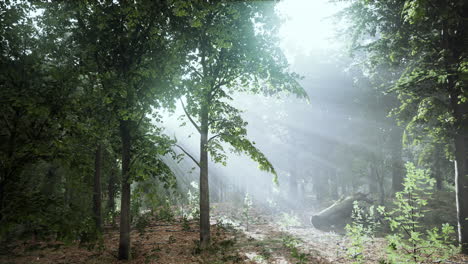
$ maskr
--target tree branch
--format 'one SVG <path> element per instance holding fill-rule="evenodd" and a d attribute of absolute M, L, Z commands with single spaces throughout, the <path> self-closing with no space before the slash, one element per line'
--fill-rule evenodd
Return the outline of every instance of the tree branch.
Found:
<path fill-rule="evenodd" d="M 184 148 L 177 144 L 174 145 L 176 146 L 182 150 L 186 155 L 190 157 L 195 164 L 200 168 L 200 164 L 199 163 L 192 155 L 187 152 Z"/>
<path fill-rule="evenodd" d="M 189 120 L 199 133 L 201 134 L 201 130 L 200 128 L 192 118 L 186 109 L 184 104 L 182 100 L 179 101 L 181 102 L 184 112 L 188 118 Z"/>
<path fill-rule="evenodd" d="M 190 69 L 197 75 L 202 79 L 204 79 L 202 74 L 194 67 L 193 66 L 189 66 Z"/>
<path fill-rule="evenodd" d="M 11 126 L 7 118 L 6 117 L 4 113 L 2 116 L 8 129 L 11 135 L 12 130 Z"/>
<path fill-rule="evenodd" d="M 207 144 L 212 140 L 223 135 L 229 135 L 225 133 L 221 133 L 216 135 L 215 135 L 209 138 L 207 142 Z"/>

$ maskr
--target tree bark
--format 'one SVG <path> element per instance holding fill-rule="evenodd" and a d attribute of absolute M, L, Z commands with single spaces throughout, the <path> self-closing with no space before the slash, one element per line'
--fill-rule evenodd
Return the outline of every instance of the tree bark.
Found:
<path fill-rule="evenodd" d="M 392 189 L 394 193 L 398 192 L 403 190 L 404 168 L 402 158 L 402 146 L 403 130 L 399 127 L 394 127 L 392 130 L 391 135 L 392 147 L 391 151 L 392 169 L 391 171 L 392 175 Z"/>
<path fill-rule="evenodd" d="M 434 151 L 434 161 L 432 171 L 434 179 L 435 177 L 436 183 L 436 190 L 440 191 L 441 190 L 442 190 L 443 179 L 441 171 L 441 160 L 440 162 L 441 156 L 441 149 L 442 147 L 440 143 L 436 143 Z"/>
<path fill-rule="evenodd" d="M 108 193 L 107 210 L 110 212 L 115 212 L 115 199 L 116 189 L 115 183 L 116 185 L 116 181 L 115 176 L 116 178 L 115 171 L 116 169 L 113 167 L 109 176 L 108 187 Z"/>
<path fill-rule="evenodd" d="M 120 234 L 119 247 L 118 258 L 127 260 L 131 258 L 130 251 L 130 194 L 131 196 L 130 181 L 131 140 L 130 129 L 130 120 L 120 120 L 120 129 L 122 144 L 122 179 L 121 202 L 120 225 Z"/>
<path fill-rule="evenodd" d="M 462 253 L 468 254 L 468 175 L 468 102 L 458 104 L 458 96 L 451 96 L 452 105 L 454 112 L 454 116 L 456 120 L 456 133 L 454 138 L 455 152 L 455 175 L 456 195 L 458 226 L 459 242 L 462 249 Z"/>
<path fill-rule="evenodd" d="M 379 194 L 380 204 L 384 204 L 385 202 L 385 190 L 384 183 L 385 177 L 384 179 L 384 174 L 380 175 L 377 169 L 375 169 L 378 182 L 379 190 Z"/>
<path fill-rule="evenodd" d="M 4 178 L 6 177 L 3 174 L 2 177 L 0 179 L 0 222 L 2 221 L 3 217 L 4 199 L 5 186 L 5 182 L 6 182 Z"/>
<path fill-rule="evenodd" d="M 201 127 L 200 148 L 200 247 L 203 249 L 207 248 L 210 243 L 210 219 L 209 196 L 208 169 L 208 154 L 207 150 L 208 134 L 208 109 L 206 105 L 203 105 L 201 109 L 201 122 L 200 129 Z"/>
<path fill-rule="evenodd" d="M 337 172 L 335 168 L 329 168 L 329 172 L 330 188 L 331 188 L 330 190 L 331 198 L 335 200 L 338 199 L 338 179 Z"/>
<path fill-rule="evenodd" d="M 297 179 L 297 170 L 295 169 L 291 171 L 290 170 L 289 181 L 289 197 L 290 201 L 297 201 L 299 198 L 298 188 Z M 292 207 L 293 206 L 297 204 L 291 203 Z"/>
<path fill-rule="evenodd" d="M 19 115 L 18 111 L 15 111 L 15 117 L 13 120 L 13 127 L 10 131 L 10 134 L 8 139 L 7 150 L 7 160 L 2 162 L 2 175 L 0 175 L 0 222 L 4 217 L 4 213 L 6 202 L 6 193 L 10 178 L 14 171 L 13 167 L 13 163 L 16 146 L 17 129 L 19 120 Z"/>
<path fill-rule="evenodd" d="M 314 180 L 314 189 L 318 201 L 323 201 L 328 195 L 329 188 L 328 184 L 329 184 L 328 180 L 326 176 L 326 172 L 325 168 L 320 167 L 317 169 L 317 173 Z"/>
<path fill-rule="evenodd" d="M 316 214 L 311 217 L 311 223 L 315 228 L 320 229 L 327 229 L 333 225 L 337 226 L 344 225 L 346 219 L 350 218 L 352 213 L 354 201 L 365 201 L 369 203 L 373 202 L 372 200 L 368 199 L 366 195 L 361 193 L 356 193 L 341 200 L 339 200 L 327 208 Z"/>
<path fill-rule="evenodd" d="M 102 159 L 102 145 L 98 144 L 96 149 L 95 156 L 95 169 L 94 173 L 93 196 L 93 209 L 94 217 L 96 228 L 98 231 L 102 231 L 102 225 L 101 202 L 101 181 Z"/>

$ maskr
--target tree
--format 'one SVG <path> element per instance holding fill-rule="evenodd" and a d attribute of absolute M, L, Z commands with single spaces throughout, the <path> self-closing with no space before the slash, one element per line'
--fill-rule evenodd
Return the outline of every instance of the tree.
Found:
<path fill-rule="evenodd" d="M 121 144 L 122 180 L 119 255 L 119 259 L 130 259 L 130 208 L 131 190 L 130 186 L 133 179 L 134 171 L 133 164 L 139 157 L 135 150 L 135 142 L 142 126 L 151 120 L 146 116 L 152 111 L 152 107 L 157 108 L 163 105 L 170 105 L 174 96 L 174 91 L 170 87 L 179 64 L 175 63 L 176 53 L 170 47 L 176 47 L 175 38 L 172 34 L 169 14 L 166 1 L 153 1 L 88 3 L 84 1 L 70 4 L 75 9 L 77 25 L 76 32 L 76 39 L 81 43 L 83 63 L 88 63 L 88 69 L 87 74 L 97 74 L 97 79 L 101 81 L 104 94 L 104 103 L 110 107 L 117 121 Z M 150 130 L 144 130 L 142 137 L 146 137 Z"/>
<path fill-rule="evenodd" d="M 175 3 L 173 10 L 177 16 L 186 20 L 185 26 L 182 31 L 189 50 L 183 76 L 182 85 L 185 92 L 186 105 L 182 102 L 184 113 L 200 135 L 200 155 L 198 159 L 191 155 L 192 160 L 200 167 L 200 246 L 205 249 L 210 243 L 210 221 L 208 171 L 209 154 L 215 162 L 226 163 L 223 142 L 229 144 L 234 152 L 246 154 L 259 164 L 259 168 L 275 174 L 273 166 L 247 137 L 246 123 L 241 116 L 241 112 L 229 103 L 241 92 L 276 94 L 282 92 L 289 92 L 304 97 L 305 93 L 297 82 L 297 76 L 287 72 L 287 63 L 277 44 L 276 32 L 278 28 L 277 18 L 274 14 L 274 4 L 254 1 L 222 1 L 214 3 L 207 1 L 184 1 Z"/>
<path fill-rule="evenodd" d="M 354 1 L 347 11 L 353 25 L 352 30 L 355 42 L 354 48 L 365 51 L 369 56 L 371 70 L 377 67 L 383 67 L 396 74 L 390 89 L 398 94 L 401 105 L 396 112 L 400 119 L 407 121 L 406 131 L 410 133 L 415 128 L 422 128 L 425 132 L 436 135 L 441 134 L 450 138 L 453 146 L 453 155 L 456 162 L 455 169 L 459 231 L 459 239 L 463 253 L 468 254 L 468 193 L 468 144 L 468 127 L 467 73 L 467 56 L 466 41 L 468 35 L 466 15 L 468 11 L 468 3 L 461 1 L 425 1 L 409 0 L 405 1 Z"/>
<path fill-rule="evenodd" d="M 16 212 L 14 199 L 27 196 L 19 185 L 21 175 L 26 167 L 44 161 L 51 161 L 59 156 L 63 149 L 59 147 L 67 132 L 67 127 L 63 125 L 67 120 L 72 102 L 75 98 L 74 89 L 77 76 L 72 58 L 65 56 L 71 49 L 64 32 L 65 26 L 60 27 L 55 31 L 56 35 L 48 34 L 48 30 L 39 31 L 34 24 L 38 19 L 29 15 L 36 10 L 37 6 L 27 1 L 16 1 L 12 3 L 3 1 L 0 5 L 1 37 L 0 44 L 0 87 L 2 94 L 0 109 L 2 117 L 0 123 L 0 158 L 1 162 L 0 169 L 0 220 L 8 221 L 13 219 L 4 219 L 5 214 Z M 52 40 L 56 37 L 63 37 L 51 45 Z"/>

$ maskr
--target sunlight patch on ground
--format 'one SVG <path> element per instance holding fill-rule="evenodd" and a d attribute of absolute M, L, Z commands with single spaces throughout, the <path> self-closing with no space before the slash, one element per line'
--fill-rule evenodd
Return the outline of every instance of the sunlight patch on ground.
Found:
<path fill-rule="evenodd" d="M 283 257 L 277 257 L 276 259 L 272 260 L 264 260 L 262 256 L 255 252 L 248 252 L 244 254 L 249 258 L 249 260 L 255 261 L 256 263 L 263 264 L 291 264 Z"/>

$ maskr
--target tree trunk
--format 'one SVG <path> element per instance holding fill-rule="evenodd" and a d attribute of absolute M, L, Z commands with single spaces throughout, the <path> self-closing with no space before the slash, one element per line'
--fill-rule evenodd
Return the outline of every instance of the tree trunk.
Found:
<path fill-rule="evenodd" d="M 326 174 L 326 169 L 321 167 L 320 166 L 318 170 L 317 168 L 317 173 L 318 173 L 315 179 L 314 180 L 314 190 L 316 194 L 317 200 L 321 201 L 325 200 L 328 195 L 329 187 L 329 183 Z"/>
<path fill-rule="evenodd" d="M 298 191 L 297 176 L 295 168 L 294 170 L 290 171 L 289 180 L 289 200 L 293 202 L 298 200 Z M 291 203 L 292 206 L 297 205 L 297 203 Z"/>
<path fill-rule="evenodd" d="M 115 187 L 116 181 L 115 168 L 112 168 L 109 176 L 108 189 L 108 195 L 107 208 L 109 212 L 115 212 L 115 203 L 116 185 Z"/>
<path fill-rule="evenodd" d="M 458 104 L 458 96 L 451 96 L 452 105 L 454 112 L 454 116 L 456 120 L 457 130 L 454 140 L 455 150 L 455 174 L 456 196 L 458 223 L 459 242 L 462 248 L 462 253 L 468 254 L 468 175 L 468 102 Z"/>
<path fill-rule="evenodd" d="M 3 217 L 4 199 L 5 186 L 5 182 L 4 177 L 6 177 L 2 175 L 2 177 L 0 179 L 0 222 L 2 221 Z"/>
<path fill-rule="evenodd" d="M 331 191 L 330 189 L 331 198 L 335 200 L 338 199 L 338 181 L 337 172 L 335 168 L 330 168 L 329 171 L 329 175 L 330 185 Z"/>
<path fill-rule="evenodd" d="M 203 105 L 201 111 L 201 121 L 200 156 L 200 247 L 203 249 L 207 248 L 210 243 L 210 219 L 209 196 L 208 169 L 208 154 L 207 150 L 208 136 L 208 111 L 207 106 Z"/>
<path fill-rule="evenodd" d="M 2 162 L 2 175 L 0 175 L 0 222 L 4 217 L 4 212 L 6 205 L 5 196 L 6 198 L 6 193 L 10 178 L 14 171 L 13 167 L 13 163 L 16 146 L 17 127 L 19 118 L 19 113 L 15 110 L 15 117 L 13 121 L 13 128 L 10 132 L 10 134 L 7 146 L 7 160 Z"/>
<path fill-rule="evenodd" d="M 392 189 L 394 193 L 398 192 L 403 190 L 404 168 L 402 158 L 402 146 L 403 130 L 399 127 L 395 127 L 392 129 L 391 136 L 392 146 L 391 153 L 392 167 L 391 171 L 392 175 Z"/>
<path fill-rule="evenodd" d="M 432 171 L 434 179 L 435 177 L 436 183 L 436 190 L 440 191 L 441 190 L 442 190 L 443 179 L 440 167 L 441 167 L 441 160 L 440 162 L 441 156 L 441 149 L 442 147 L 440 143 L 438 143 L 435 145 L 434 156 L 434 161 Z"/>
<path fill-rule="evenodd" d="M 102 145 L 98 144 L 95 154 L 95 170 L 94 174 L 93 195 L 93 209 L 95 224 L 98 231 L 102 231 L 102 225 L 101 202 L 101 181 L 102 159 Z"/>
<path fill-rule="evenodd" d="M 120 236 L 118 258 L 127 260 L 131 258 L 130 251 L 130 197 L 131 193 L 130 184 L 130 169 L 131 151 L 130 153 L 131 147 L 130 122 L 129 120 L 120 120 L 120 129 L 122 144 L 122 179 L 121 202 L 120 225 Z"/>
<path fill-rule="evenodd" d="M 311 223 L 315 228 L 320 229 L 327 229 L 332 226 L 341 226 L 345 224 L 346 220 L 350 218 L 352 213 L 354 201 L 365 201 L 369 203 L 373 202 L 372 200 L 368 199 L 366 195 L 361 193 L 356 193 L 341 200 L 339 200 L 327 208 L 312 216 L 311 219 Z"/>
<path fill-rule="evenodd" d="M 377 178 L 379 190 L 380 205 L 381 204 L 383 205 L 385 202 L 385 195 L 384 180 L 385 180 L 383 172 L 381 173 L 383 174 L 379 174 L 378 170 L 375 167 L 375 170 Z"/>
<path fill-rule="evenodd" d="M 297 178 L 298 174 L 297 161 L 298 161 L 297 152 L 292 151 L 294 152 L 289 152 L 288 159 L 290 167 L 291 166 L 289 170 L 289 180 L 288 187 L 289 185 L 288 193 L 288 197 L 291 202 L 291 206 L 294 206 L 299 204 L 294 201 L 297 201 L 299 197 L 298 196 L 298 187 Z"/>
<path fill-rule="evenodd" d="M 368 179 L 367 177 L 368 183 L 369 193 L 375 194 L 378 193 L 378 188 L 376 170 L 375 166 L 376 162 L 377 162 L 375 157 L 374 156 L 371 160 L 371 163 L 369 164 L 367 169 L 368 173 Z"/>

